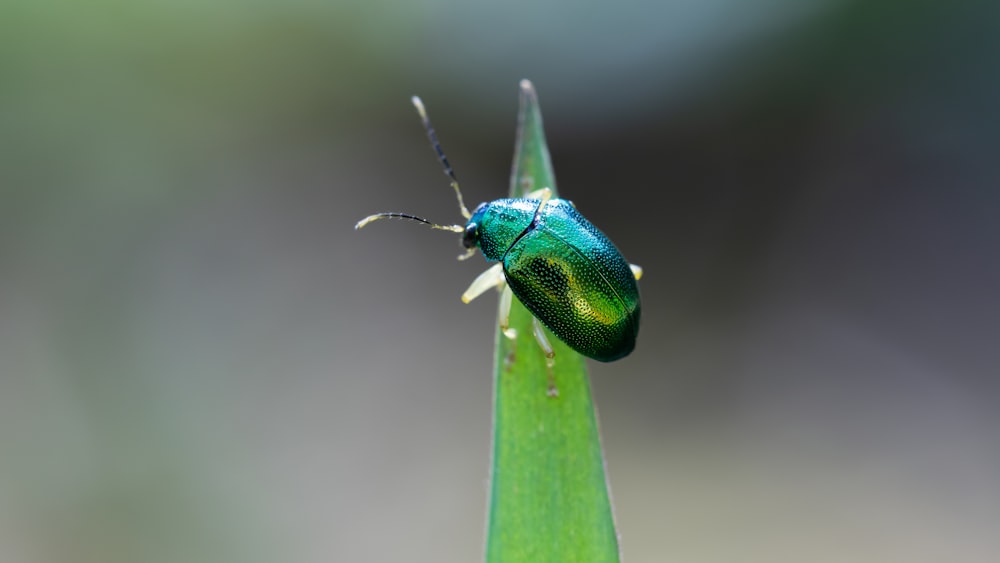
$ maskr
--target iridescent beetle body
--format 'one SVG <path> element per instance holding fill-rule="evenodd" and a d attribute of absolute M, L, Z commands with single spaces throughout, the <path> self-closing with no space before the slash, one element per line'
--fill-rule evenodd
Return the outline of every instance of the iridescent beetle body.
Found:
<path fill-rule="evenodd" d="M 422 119 L 428 136 L 455 190 L 462 214 L 467 220 L 465 225 L 439 225 L 407 213 L 377 213 L 358 222 L 355 228 L 361 228 L 373 221 L 385 218 L 400 218 L 420 222 L 434 228 L 463 234 L 462 243 L 468 252 L 459 259 L 468 258 L 479 247 L 487 261 L 498 262 L 477 278 L 463 295 L 461 300 L 468 302 L 493 287 L 501 289 L 500 328 L 510 338 L 516 337 L 509 325 L 510 302 L 514 295 L 534 315 L 533 332 L 551 367 L 555 354 L 540 324 L 577 352 L 599 361 L 614 361 L 632 353 L 638 331 L 641 307 L 636 281 L 641 275 L 641 268 L 629 264 L 606 236 L 578 212 L 570 201 L 553 197 L 548 187 L 530 193 L 526 198 L 500 199 L 480 204 L 471 214 L 465 207 L 456 177 L 441 148 L 421 101 L 414 96 L 413 101 Z M 550 393 L 555 393 L 555 386 L 550 380 Z"/>
<path fill-rule="evenodd" d="M 501 261 L 506 282 L 524 306 L 562 341 L 581 354 L 606 363 L 630 354 L 635 345 L 641 311 L 638 289 L 633 271 L 617 249 L 606 236 L 578 212 L 571 202 L 561 199 L 501 199 L 482 204 L 474 211 L 465 228 L 463 243 L 467 248 L 479 247 L 488 261 Z"/>

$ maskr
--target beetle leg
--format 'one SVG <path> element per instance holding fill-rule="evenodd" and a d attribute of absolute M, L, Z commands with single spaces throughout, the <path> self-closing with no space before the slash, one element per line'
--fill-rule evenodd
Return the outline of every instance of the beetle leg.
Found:
<path fill-rule="evenodd" d="M 553 372 L 555 353 L 545 334 L 542 326 L 537 317 L 532 317 L 533 330 L 533 334 L 537 342 L 544 353 L 546 358 L 546 365 L 548 377 L 548 386 L 547 393 L 551 398 L 560 395 L 555 384 Z"/>
<path fill-rule="evenodd" d="M 642 279 L 643 270 L 641 266 L 633 264 L 630 264 L 630 268 L 636 280 Z"/>
<path fill-rule="evenodd" d="M 499 310 L 499 324 L 504 335 L 511 339 L 516 338 L 516 331 L 508 326 L 513 297 L 512 291 L 506 283 L 501 263 L 497 263 L 478 276 L 462 296 L 462 301 L 468 303 L 491 288 L 495 287 L 501 291 Z"/>
<path fill-rule="evenodd" d="M 527 199 L 540 199 L 544 198 L 544 194 L 547 190 L 550 195 L 546 199 L 551 198 L 551 189 L 547 187 L 543 188 L 529 192 L 524 197 Z"/>
<path fill-rule="evenodd" d="M 516 339 L 517 331 L 509 326 L 509 320 L 513 297 L 512 289 L 503 282 L 503 288 L 501 294 L 499 308 L 499 326 L 504 335 L 509 339 L 513 340 Z"/>
<path fill-rule="evenodd" d="M 537 342 L 546 356 L 546 363 L 551 367 L 554 363 L 555 353 L 544 332 L 543 328 L 537 317 L 533 317 L 533 334 Z"/>
<path fill-rule="evenodd" d="M 533 225 L 537 223 L 543 209 L 552 196 L 552 192 L 550 188 L 547 187 L 529 194 L 529 199 L 533 199 L 531 196 L 537 193 L 541 200 L 538 207 L 535 212 L 532 222 Z"/>
<path fill-rule="evenodd" d="M 492 266 L 477 277 L 463 294 L 461 298 L 464 303 L 468 303 L 488 290 L 494 287 L 498 287 L 505 283 L 502 266 L 502 262 L 499 262 Z"/>

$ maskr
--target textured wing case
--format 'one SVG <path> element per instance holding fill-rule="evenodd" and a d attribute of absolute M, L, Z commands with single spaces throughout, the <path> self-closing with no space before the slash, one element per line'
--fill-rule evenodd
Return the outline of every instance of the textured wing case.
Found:
<path fill-rule="evenodd" d="M 627 355 L 634 348 L 640 313 L 638 290 L 632 273 L 627 263 L 609 240 L 565 201 L 553 204 L 537 226 L 527 232 L 507 251 L 503 261 L 508 283 L 516 296 L 534 315 L 558 337 L 576 351 L 600 361 L 611 361 Z"/>

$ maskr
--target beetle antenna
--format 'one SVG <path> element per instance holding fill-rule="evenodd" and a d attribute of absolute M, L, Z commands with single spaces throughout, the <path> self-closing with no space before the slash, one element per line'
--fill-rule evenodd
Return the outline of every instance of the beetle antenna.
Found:
<path fill-rule="evenodd" d="M 391 218 L 405 219 L 425 224 L 434 229 L 442 230 L 459 233 L 463 233 L 465 229 L 459 225 L 441 225 L 435 224 L 427 220 L 410 214 L 389 212 L 371 215 L 361 220 L 355 225 L 355 229 L 360 229 L 372 222 L 380 219 Z"/>
<path fill-rule="evenodd" d="M 451 185 L 455 192 L 460 206 L 460 210 L 464 218 L 469 219 L 471 215 L 464 203 L 457 178 L 441 146 L 434 129 L 430 121 L 423 103 L 419 97 L 413 96 L 410 100 L 416 108 L 425 128 L 428 137 L 444 169 L 445 174 L 451 179 Z"/>

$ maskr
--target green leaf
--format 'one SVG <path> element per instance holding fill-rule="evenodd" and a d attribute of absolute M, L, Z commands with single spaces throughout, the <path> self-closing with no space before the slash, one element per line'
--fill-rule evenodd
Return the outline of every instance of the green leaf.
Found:
<path fill-rule="evenodd" d="M 497 330 L 495 351 L 493 449 L 486 547 L 487 563 L 528 562 L 618 562 L 620 555 L 597 424 L 585 359 L 549 333 L 548 337 L 556 354 L 551 376 L 559 395 L 548 394 L 550 378 L 543 353 L 533 338 L 531 314 L 515 298 L 510 315 L 510 326 L 518 332 L 513 341 Z M 531 83 L 525 79 L 521 84 L 519 121 L 511 183 L 511 197 L 521 197 L 530 190 L 550 187 L 556 196 L 555 180 L 545 140 L 537 97 Z"/>

